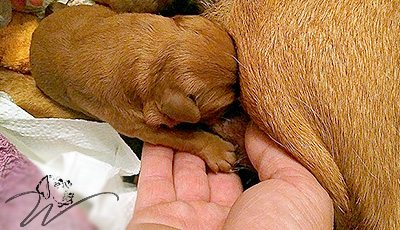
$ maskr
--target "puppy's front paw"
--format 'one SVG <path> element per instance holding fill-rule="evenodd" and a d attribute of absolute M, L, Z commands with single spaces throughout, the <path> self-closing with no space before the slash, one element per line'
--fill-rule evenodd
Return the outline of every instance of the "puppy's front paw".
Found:
<path fill-rule="evenodd" d="M 236 162 L 236 156 L 234 152 L 236 147 L 230 143 L 225 141 L 218 137 L 216 137 L 213 141 L 208 144 L 199 154 L 205 161 L 211 170 L 215 172 L 221 171 L 226 172 L 230 171 Z"/>

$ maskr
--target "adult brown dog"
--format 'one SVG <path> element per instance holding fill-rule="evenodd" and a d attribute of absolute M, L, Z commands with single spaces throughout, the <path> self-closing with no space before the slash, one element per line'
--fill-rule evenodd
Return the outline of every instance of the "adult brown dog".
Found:
<path fill-rule="evenodd" d="M 400 118 L 400 1 L 310 0 L 234 0 L 230 1 L 222 0 L 219 5 L 209 11 L 208 17 L 221 23 L 234 38 L 240 63 L 240 81 L 242 102 L 251 119 L 257 123 L 259 127 L 313 173 L 320 183 L 329 193 L 335 203 L 335 225 L 337 229 L 400 229 Z"/>
<path fill-rule="evenodd" d="M 203 158 L 213 171 L 228 171 L 236 161 L 234 145 L 211 133 L 198 130 L 181 130 L 173 127 L 180 123 L 194 123 L 220 116 L 221 111 L 235 100 L 233 85 L 237 80 L 237 65 L 234 58 L 235 50 L 230 36 L 218 25 L 200 16 L 179 16 L 168 18 L 156 15 L 131 13 L 118 14 L 103 6 L 78 6 L 59 10 L 43 20 L 33 34 L 31 49 L 31 72 L 39 88 L 48 96 L 65 107 L 84 113 L 90 117 L 110 123 L 119 133 L 155 144 L 162 144 L 178 150 L 194 153 Z"/>

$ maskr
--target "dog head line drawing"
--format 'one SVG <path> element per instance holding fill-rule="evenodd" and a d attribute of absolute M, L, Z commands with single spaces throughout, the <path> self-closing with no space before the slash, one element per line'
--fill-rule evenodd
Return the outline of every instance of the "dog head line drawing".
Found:
<path fill-rule="evenodd" d="M 50 198 L 54 200 L 59 208 L 72 204 L 73 202 L 74 193 L 69 192 L 69 190 L 72 185 L 72 184 L 69 180 L 65 180 L 57 176 L 50 175 L 46 175 L 41 179 L 36 188 L 37 193 L 41 195 L 44 199 L 48 200 Z M 51 192 L 51 190 L 55 190 L 62 194 L 61 200 L 60 198 L 59 198 Z"/>

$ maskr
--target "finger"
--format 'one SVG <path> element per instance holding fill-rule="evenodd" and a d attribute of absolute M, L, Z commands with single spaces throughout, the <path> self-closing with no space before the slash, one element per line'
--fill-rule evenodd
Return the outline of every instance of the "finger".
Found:
<path fill-rule="evenodd" d="M 284 150 L 255 125 L 255 123 L 251 123 L 248 127 L 246 131 L 245 137 L 245 141 L 246 151 L 252 163 L 257 170 L 261 181 L 269 179 L 288 179 L 292 177 L 301 174 L 308 174 L 312 176 L 303 166 L 294 159 Z"/>
<path fill-rule="evenodd" d="M 309 199 L 309 202 L 318 203 L 322 201 L 326 203 L 332 202 L 329 196 L 316 179 L 308 170 L 293 158 L 285 151 L 274 142 L 254 124 L 251 124 L 246 131 L 245 141 L 246 149 L 250 159 L 257 170 L 261 181 L 271 183 L 271 181 L 280 181 L 288 184 L 296 188 L 301 193 Z"/>
<path fill-rule="evenodd" d="M 327 193 L 309 171 L 307 170 L 271 139 L 253 123 L 247 128 L 245 138 L 246 151 L 252 163 L 259 173 L 261 182 L 245 191 L 235 203 L 232 208 L 225 226 L 230 229 L 259 228 L 259 224 L 262 223 L 264 229 L 324 229 L 331 228 L 333 223 L 333 208 L 332 201 Z M 250 216 L 254 219 L 263 220 L 262 222 L 258 221 L 243 222 L 242 220 Z"/>
<path fill-rule="evenodd" d="M 165 147 L 151 145 L 145 142 L 142 152 L 141 169 L 138 184 L 137 202 L 136 200 L 135 210 L 140 210 L 147 207 L 164 202 L 171 202 L 176 200 L 174 185 L 172 174 L 173 150 Z"/>
<path fill-rule="evenodd" d="M 206 167 L 204 161 L 199 157 L 189 153 L 181 152 L 175 153 L 174 164 L 174 180 L 176 192 L 177 200 L 186 201 L 209 201 L 209 196 L 210 194 L 208 180 L 206 172 Z"/>
<path fill-rule="evenodd" d="M 43 2 L 43 0 L 30 0 L 30 3 L 35 6 L 41 6 Z"/>
<path fill-rule="evenodd" d="M 234 173 L 217 173 L 209 172 L 208 176 L 210 188 L 210 201 L 219 204 L 223 206 L 231 207 L 238 197 L 242 194 L 243 190 L 242 184 L 240 179 L 238 175 Z"/>
<path fill-rule="evenodd" d="M 11 3 L 15 9 L 21 11 L 25 8 L 26 4 L 26 1 L 24 0 L 11 0 Z"/>

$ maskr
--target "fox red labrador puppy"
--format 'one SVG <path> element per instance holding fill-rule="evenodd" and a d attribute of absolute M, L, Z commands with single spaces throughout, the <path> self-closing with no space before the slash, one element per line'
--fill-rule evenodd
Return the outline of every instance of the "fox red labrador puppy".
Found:
<path fill-rule="evenodd" d="M 108 122 L 121 134 L 155 144 L 162 144 L 178 150 L 194 153 L 203 158 L 213 171 L 229 171 L 236 162 L 235 146 L 212 133 L 196 129 L 184 130 L 174 127 L 181 123 L 196 123 L 217 117 L 236 99 L 233 86 L 237 80 L 237 67 L 233 42 L 227 32 L 215 23 L 199 16 L 177 16 L 170 18 L 152 14 L 136 13 L 117 13 L 104 6 L 75 6 L 57 11 L 44 19 L 33 33 L 30 58 L 32 75 L 38 87 L 50 98 L 61 105 L 84 114 L 95 119 Z"/>

